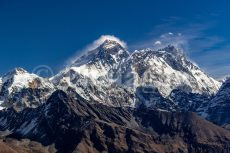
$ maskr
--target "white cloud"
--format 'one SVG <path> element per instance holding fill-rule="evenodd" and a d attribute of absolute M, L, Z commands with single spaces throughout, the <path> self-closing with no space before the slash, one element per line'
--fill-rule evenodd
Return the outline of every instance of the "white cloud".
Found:
<path fill-rule="evenodd" d="M 116 37 L 113 35 L 103 35 L 101 36 L 90 44 L 86 45 L 87 46 L 82 49 L 77 51 L 75 55 L 68 60 L 67 59 L 66 66 L 68 66 L 74 63 L 76 60 L 78 58 L 84 54 L 86 54 L 86 53 L 95 49 L 101 45 L 104 41 L 109 40 L 115 41 L 119 43 L 122 47 L 127 48 L 127 46 L 126 42 L 123 41 L 117 37 Z"/>
<path fill-rule="evenodd" d="M 166 47 L 166 46 L 170 45 L 174 45 L 176 47 L 181 48 L 183 49 L 187 47 L 187 45 L 188 41 L 186 37 L 185 37 L 181 34 L 182 33 L 174 34 L 170 32 L 167 33 L 160 35 L 161 36 L 152 40 L 155 42 L 153 46 L 151 48 L 157 49 Z"/>
<path fill-rule="evenodd" d="M 103 35 L 98 39 L 96 40 L 92 43 L 88 45 L 87 46 L 84 50 L 87 51 L 89 51 L 94 49 L 98 47 L 106 40 L 110 40 L 118 42 L 122 47 L 127 48 L 127 44 L 123 41 L 119 39 L 119 38 L 112 35 Z"/>
<path fill-rule="evenodd" d="M 155 41 L 155 43 L 153 44 L 157 45 L 161 45 L 161 41 Z"/>

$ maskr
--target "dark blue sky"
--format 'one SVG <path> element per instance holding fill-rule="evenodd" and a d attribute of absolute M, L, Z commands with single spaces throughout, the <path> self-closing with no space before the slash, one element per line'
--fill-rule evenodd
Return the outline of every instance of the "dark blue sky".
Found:
<path fill-rule="evenodd" d="M 31 72 L 37 65 L 46 65 L 52 68 L 55 73 L 65 64 L 66 60 L 75 54 L 77 50 L 80 50 L 102 35 L 106 34 L 110 35 L 114 35 L 127 42 L 130 50 L 137 48 L 150 47 L 161 35 L 169 32 L 178 33 L 182 33 L 183 38 L 175 38 L 176 41 L 182 42 L 186 45 L 187 53 L 191 59 L 197 63 L 210 74 L 215 77 L 219 77 L 230 73 L 230 29 L 230 2 L 226 0 L 219 1 L 215 0 L 158 0 L 125 0 L 118 0 L 114 1 L 106 0 L 32 0 L 0 0 L 0 75 L 15 67 L 22 67 Z"/>

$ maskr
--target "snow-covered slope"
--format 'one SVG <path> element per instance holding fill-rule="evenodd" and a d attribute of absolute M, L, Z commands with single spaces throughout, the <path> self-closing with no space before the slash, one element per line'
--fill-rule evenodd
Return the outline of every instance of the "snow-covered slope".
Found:
<path fill-rule="evenodd" d="M 95 48 L 86 52 L 78 58 L 68 67 L 49 80 L 30 73 L 20 68 L 15 69 L 9 72 L 0 79 L 0 107 L 14 107 L 21 109 L 28 107 L 36 107 L 45 101 L 50 94 L 56 89 L 60 89 L 65 91 L 69 94 L 73 96 L 78 94 L 85 99 L 93 103 L 97 102 L 112 106 L 128 106 L 135 107 L 143 104 L 149 107 L 159 107 L 160 109 L 175 110 L 180 108 L 183 110 L 194 106 L 193 110 L 198 107 L 203 100 L 212 95 L 216 93 L 219 88 L 221 83 L 208 76 L 197 66 L 187 59 L 182 50 L 173 46 L 168 46 L 158 50 L 148 49 L 138 50 L 130 54 L 124 45 L 115 40 L 106 39 Z M 194 103 L 192 98 L 188 98 L 173 96 L 178 94 L 186 95 L 193 95 L 194 99 Z M 174 89 L 180 89 L 181 91 L 171 94 Z M 187 105 L 187 99 L 191 104 Z"/>
<path fill-rule="evenodd" d="M 50 80 L 60 89 L 67 91 L 76 92 L 86 99 L 91 101 L 95 101 L 115 106 L 134 106 L 140 104 L 140 99 L 135 99 L 138 97 L 143 97 L 139 94 L 144 92 L 139 90 L 151 86 L 157 89 L 162 96 L 162 98 L 167 98 L 173 89 L 177 89 L 179 87 L 186 86 L 191 89 L 191 93 L 196 93 L 210 95 L 215 94 L 219 88 L 221 83 L 208 76 L 197 66 L 187 59 L 182 50 L 173 46 L 169 46 L 165 48 L 158 50 L 147 49 L 136 51 L 131 54 L 120 44 L 113 40 L 105 40 L 100 46 L 93 50 L 87 52 L 74 61 L 75 62 Z"/>
<path fill-rule="evenodd" d="M 30 107 L 35 107 L 45 99 L 51 92 L 54 88 L 54 87 L 51 82 L 47 79 L 42 78 L 34 74 L 30 74 L 25 70 L 21 68 L 17 68 L 13 70 L 4 75 L 1 79 L 0 99 L 1 103 L 1 107 L 13 107 L 11 106 L 21 109 L 19 108 Z"/>
<path fill-rule="evenodd" d="M 123 65 L 118 72 L 119 74 L 119 83 L 136 88 L 139 86 L 154 85 L 164 97 L 168 96 L 172 90 L 180 86 L 184 86 L 185 85 L 191 88 L 191 91 L 195 93 L 205 93 L 210 95 L 216 93 L 221 83 L 215 80 L 207 75 L 197 66 L 187 59 L 181 50 L 172 46 L 168 46 L 168 47 L 158 50 L 144 49 L 146 50 L 135 51 L 127 61 Z"/>
<path fill-rule="evenodd" d="M 115 41 L 111 40 L 105 40 L 99 47 L 91 51 L 89 51 L 84 54 L 74 62 L 71 66 L 71 68 L 75 70 L 76 72 L 80 73 L 85 76 L 96 79 L 100 77 L 101 76 L 105 76 L 112 73 L 112 70 L 117 69 L 118 66 L 128 57 L 129 57 L 129 53 L 122 45 Z"/>
<path fill-rule="evenodd" d="M 110 105 L 117 106 L 128 106 L 133 105 L 133 95 L 132 89 L 119 85 L 113 80 L 113 76 L 117 70 L 125 60 L 129 57 L 129 53 L 122 45 L 115 41 L 111 40 L 105 40 L 100 46 L 93 50 L 86 53 L 81 56 L 71 65 L 67 68 L 51 79 L 52 81 L 58 88 L 68 92 L 69 93 L 76 92 L 81 95 L 85 99 L 93 102 L 94 101 Z"/>

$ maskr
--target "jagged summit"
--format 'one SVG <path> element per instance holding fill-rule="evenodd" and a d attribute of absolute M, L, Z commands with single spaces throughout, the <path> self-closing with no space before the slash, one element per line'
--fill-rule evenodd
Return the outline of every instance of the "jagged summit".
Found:
<path fill-rule="evenodd" d="M 26 73 L 28 72 L 24 69 L 20 67 L 16 68 L 12 70 L 19 73 Z"/>
<path fill-rule="evenodd" d="M 198 67 L 189 60 L 186 57 L 183 53 L 182 50 L 173 46 L 169 46 L 158 50 L 150 49 L 146 49 L 134 52 L 129 59 L 125 61 L 125 62 L 118 72 L 120 77 L 118 80 L 120 84 L 125 84 L 134 88 L 141 86 L 152 85 L 158 88 L 158 89 L 162 95 L 167 96 L 169 95 L 171 91 L 179 86 L 184 85 L 191 86 L 192 92 L 201 93 L 206 93 L 210 95 L 217 92 L 221 83 L 215 80 L 207 75 Z"/>
<path fill-rule="evenodd" d="M 32 74 L 28 72 L 22 68 L 16 68 L 3 75 L 3 76 L 0 80 L 0 107 L 13 107 L 23 109 L 23 108 L 32 106 L 35 107 L 41 104 L 53 90 L 53 84 L 48 80 L 38 76 L 36 74 Z"/>
<path fill-rule="evenodd" d="M 163 48 L 157 50 L 160 51 L 165 51 L 174 55 L 178 55 L 176 56 L 180 55 L 183 56 L 181 55 L 185 56 L 185 55 L 184 51 L 180 48 L 176 47 L 175 46 L 170 44 L 170 45 L 167 46 Z"/>
<path fill-rule="evenodd" d="M 18 67 L 19 68 L 15 68 L 11 70 L 5 74 L 4 73 L 3 78 L 9 76 L 23 74 L 28 73 L 25 69 Z"/>
<path fill-rule="evenodd" d="M 119 47 L 121 49 L 125 49 L 124 45 L 123 47 L 122 44 L 121 45 L 118 41 L 106 39 L 99 47 L 103 48 L 104 49 L 110 49 L 115 47 Z"/>
<path fill-rule="evenodd" d="M 92 50 L 96 48 L 102 44 L 106 41 L 116 42 L 116 43 L 120 44 L 123 48 L 127 48 L 127 46 L 125 42 L 116 37 L 112 35 L 104 35 L 102 36 L 98 39 L 93 42 L 89 50 Z"/>
<path fill-rule="evenodd" d="M 103 64 L 111 64 L 115 62 L 119 62 L 119 60 L 123 60 L 120 58 L 126 58 L 129 56 L 129 52 L 124 48 L 122 44 L 121 45 L 118 41 L 110 40 L 106 39 L 105 41 L 96 48 L 92 50 L 88 50 L 81 56 L 77 59 L 75 61 L 71 66 L 71 67 L 73 66 L 77 67 L 82 65 L 85 64 L 91 64 L 100 60 L 102 60 Z"/>
<path fill-rule="evenodd" d="M 220 89 L 221 90 L 225 90 L 230 88 L 230 77 L 227 77 Z M 229 91 L 230 93 L 230 90 Z"/>

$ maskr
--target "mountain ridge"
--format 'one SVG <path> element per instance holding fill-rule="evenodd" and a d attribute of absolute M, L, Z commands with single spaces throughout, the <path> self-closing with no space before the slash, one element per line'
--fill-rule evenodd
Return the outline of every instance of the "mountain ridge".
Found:
<path fill-rule="evenodd" d="M 217 92 L 221 83 L 206 75 L 199 67 L 188 60 L 182 49 L 169 45 L 161 49 L 154 50 L 150 49 L 137 50 L 131 53 L 121 44 L 117 41 L 111 40 L 105 40 L 94 49 L 88 51 L 75 60 L 75 62 L 53 77 L 48 80 L 42 78 L 34 74 L 30 74 L 24 70 L 19 68 L 15 70 L 20 72 L 21 78 L 25 78 L 24 74 L 29 76 L 27 80 L 23 81 L 25 87 L 21 87 L 15 92 L 7 93 L 8 87 L 5 82 L 1 83 L 1 88 L 0 93 L 8 99 L 2 99 L 1 106 L 8 108 L 12 106 L 21 110 L 27 107 L 37 107 L 46 101 L 53 91 L 59 89 L 64 91 L 73 96 L 79 95 L 87 101 L 94 103 L 101 103 L 109 106 L 122 107 L 138 107 L 142 105 L 155 108 L 163 109 L 171 111 L 197 111 L 201 114 L 208 108 L 202 103 L 207 103 L 210 97 Z M 175 98 L 171 93 L 180 88 L 181 92 L 175 92 L 180 98 Z M 13 84 L 14 79 L 10 79 L 9 84 Z M 189 94 L 192 98 L 188 99 L 185 97 Z M 189 92 L 187 95 L 181 91 Z M 13 78 L 18 75 L 14 74 Z M 40 86 L 35 85 L 40 83 Z"/>
<path fill-rule="evenodd" d="M 230 132 L 223 128 L 217 126 L 199 117 L 195 113 L 187 112 L 170 112 L 151 109 L 143 107 L 137 108 L 125 108 L 111 107 L 100 104 L 94 104 L 72 98 L 62 91 L 55 91 L 45 104 L 43 104 L 37 108 L 29 108 L 17 113 L 11 109 L 0 112 L 0 120 L 5 122 L 0 122 L 0 130 L 10 129 L 12 133 L 7 138 L 25 139 L 29 139 L 40 143 L 45 146 L 49 146 L 53 143 L 58 153 L 71 152 L 95 152 L 152 152 L 164 153 L 169 152 L 176 153 L 181 152 L 185 153 L 192 152 L 196 153 L 201 152 L 223 152 L 229 150 L 230 136 Z"/>
<path fill-rule="evenodd" d="M 0 131 L 6 134 L 1 138 L 6 142 L 0 144 L 7 150 L 12 150 L 13 144 L 7 140 L 11 140 L 16 143 L 23 149 L 33 150 L 38 147 L 46 152 L 54 152 L 63 153 L 70 152 L 89 153 L 112 152 L 121 153 L 125 152 L 130 153 L 150 152 L 157 153 L 169 153 L 228 152 L 230 147 L 229 116 L 229 104 L 230 78 L 222 84 L 208 75 L 186 57 L 182 50 L 170 45 L 158 50 L 150 49 L 138 50 L 132 53 L 116 41 L 112 40 L 105 40 L 102 44 L 82 55 L 71 65 L 53 77 L 48 79 L 30 73 L 21 68 L 16 68 L 0 78 L 0 127 Z M 36 148 L 30 148 L 29 144 L 34 144 Z"/>

